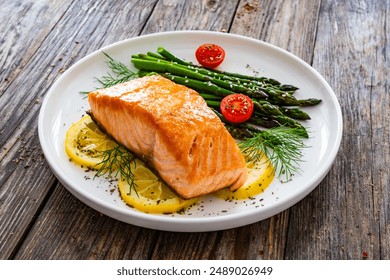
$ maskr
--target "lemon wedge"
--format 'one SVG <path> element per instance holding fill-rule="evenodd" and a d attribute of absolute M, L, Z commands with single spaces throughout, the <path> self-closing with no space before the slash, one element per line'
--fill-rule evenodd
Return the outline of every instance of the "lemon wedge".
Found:
<path fill-rule="evenodd" d="M 230 189 L 226 188 L 220 190 L 215 193 L 216 196 L 225 200 L 240 200 L 250 198 L 255 196 L 263 192 L 270 184 L 274 178 L 274 167 L 270 163 L 264 154 L 259 161 L 258 159 L 256 162 L 249 161 L 247 164 L 248 174 L 248 178 L 244 185 L 235 191 L 231 191 Z"/>
<path fill-rule="evenodd" d="M 67 130 L 65 142 L 65 149 L 68 156 L 72 161 L 84 167 L 93 168 L 99 168 L 102 161 L 102 156 L 101 152 L 115 148 L 118 144 L 106 135 L 94 122 L 88 114 L 74 124 Z"/>
<path fill-rule="evenodd" d="M 132 164 L 131 169 L 134 176 L 134 189 L 125 179 L 120 178 L 118 185 L 120 194 L 125 203 L 143 212 L 150 213 L 159 213 L 161 214 L 176 213 L 196 203 L 199 198 L 187 199 L 181 198 L 162 181 L 148 168 L 145 165 L 142 161 L 136 159 Z"/>

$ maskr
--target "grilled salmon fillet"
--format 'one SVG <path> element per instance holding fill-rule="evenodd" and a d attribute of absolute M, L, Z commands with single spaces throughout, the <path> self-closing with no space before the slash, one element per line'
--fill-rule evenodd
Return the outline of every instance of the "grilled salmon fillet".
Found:
<path fill-rule="evenodd" d="M 163 180 L 183 198 L 191 198 L 210 193 L 225 187 L 229 187 L 233 190 L 243 185 L 247 178 L 246 163 L 235 141 L 216 114 L 209 108 L 203 98 L 195 91 L 158 75 L 140 78 L 108 88 L 89 92 L 88 98 L 93 118 L 116 140 L 134 153 L 154 168 Z"/>

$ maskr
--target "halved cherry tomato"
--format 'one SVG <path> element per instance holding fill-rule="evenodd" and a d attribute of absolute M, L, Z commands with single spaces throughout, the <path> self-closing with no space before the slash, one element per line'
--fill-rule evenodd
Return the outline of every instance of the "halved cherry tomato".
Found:
<path fill-rule="evenodd" d="M 220 65 L 223 61 L 225 57 L 225 52 L 223 48 L 217 45 L 213 44 L 204 44 L 199 47 L 198 48 L 195 53 L 196 58 L 201 65 L 208 68 L 215 68 Z"/>
<path fill-rule="evenodd" d="M 254 107 L 253 103 L 250 97 L 243 94 L 232 94 L 223 98 L 220 105 L 220 109 L 222 114 L 226 120 L 232 123 L 240 123 L 245 121 L 249 119 L 252 115 Z"/>

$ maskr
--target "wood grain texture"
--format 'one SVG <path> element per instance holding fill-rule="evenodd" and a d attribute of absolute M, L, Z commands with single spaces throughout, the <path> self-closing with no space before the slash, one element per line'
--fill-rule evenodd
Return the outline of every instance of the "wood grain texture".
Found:
<path fill-rule="evenodd" d="M 23 69 L 30 59 L 32 55 L 40 49 L 42 42 L 71 3 L 71 1 L 41 1 L 26 1 L 20 0 L 16 1 L 8 0 L 3 0 L 0 12 L 0 17 L 2 20 L 0 27 L 0 32 L 2 35 L 0 53 L 0 64 L 2 67 L 0 74 L 0 92 L 3 92 L 6 88 L 18 75 Z"/>
<path fill-rule="evenodd" d="M 208 0 L 186 1 L 176 0 L 104 1 L 72 0 L 48 1 L 6 0 L 0 12 L 0 30 L 3 34 L 0 51 L 0 62 L 3 67 L 0 73 L 0 190 L 0 259 L 250 259 L 360 259 L 364 258 L 373 259 L 390 259 L 390 175 L 389 127 L 390 123 L 389 84 L 389 25 L 390 1 L 343 1 L 323 0 L 310 1 Z M 316 189 L 304 199 L 286 211 L 258 223 L 230 230 L 200 233 L 179 233 L 150 230 L 126 224 L 107 217 L 83 204 L 67 191 L 56 179 L 48 167 L 40 148 L 37 130 L 37 120 L 41 102 L 52 84 L 63 72 L 81 58 L 110 43 L 144 34 L 166 31 L 194 29 L 230 32 L 266 41 L 289 51 L 310 64 L 327 80 L 339 99 L 344 118 L 344 133 L 340 151 L 329 173 Z"/>
<path fill-rule="evenodd" d="M 0 144 L 2 148 L 0 152 L 0 211 L 1 215 L 0 222 L 0 259 L 7 258 L 11 256 L 27 232 L 30 226 L 35 220 L 43 201 L 55 180 L 46 164 L 40 149 L 36 127 L 36 123 L 39 107 L 39 85 L 36 85 L 34 79 L 28 78 L 35 70 L 44 75 L 43 67 L 39 71 L 32 64 L 29 70 L 25 71 L 31 61 L 32 57 L 38 54 L 44 40 L 70 3 L 53 3 L 49 1 L 32 2 L 14 1 L 6 1 L 1 10 L 1 18 L 6 20 L 0 26 L 0 30 L 3 34 L 0 51 L 0 62 L 3 67 L 0 73 L 1 82 L 0 87 L 1 94 L 0 99 Z M 48 16 L 48 10 L 54 11 L 54 16 Z M 42 186 L 39 182 L 47 183 Z M 31 81 L 27 85 L 26 80 Z"/>
<path fill-rule="evenodd" d="M 157 4 L 153 12 L 143 30 L 142 34 L 154 33 L 159 32 L 177 30 L 200 30 L 227 31 L 234 17 L 238 0 L 228 0 L 224 1 L 208 0 L 189 1 L 169 0 L 160 0 Z"/>
<path fill-rule="evenodd" d="M 241 1 L 232 25 L 230 32 L 256 38 L 280 47 L 294 54 L 303 60 L 311 64 L 315 42 L 320 1 L 300 1 L 296 0 L 280 1 L 274 1 L 270 0 L 266 1 L 251 0 L 249 1 Z"/>
<path fill-rule="evenodd" d="M 28 236 L 15 257 L 17 259 L 149 259 L 155 241 L 156 235 L 154 231 L 141 228 L 123 223 L 107 217 L 80 202 L 62 186 L 58 184 L 34 226 L 31 230 L 31 234 Z M 146 243 L 151 246 L 145 246 Z"/>
<path fill-rule="evenodd" d="M 383 173 L 389 174 L 389 133 L 384 126 L 389 120 L 389 111 L 388 84 L 386 60 L 385 24 L 386 12 L 389 8 L 385 2 L 370 3 L 366 2 L 328 2 L 321 6 L 316 43 L 314 52 L 313 65 L 331 85 L 339 99 L 344 119 L 343 138 L 339 154 L 329 174 L 309 198 L 302 201 L 299 206 L 291 209 L 291 228 L 288 238 L 296 242 L 288 242 L 286 256 L 292 259 L 302 258 L 307 259 L 325 258 L 330 259 L 359 259 L 366 258 L 373 259 L 388 258 L 388 241 L 389 209 L 388 205 L 389 195 L 388 190 L 389 177 Z M 303 236 L 299 226 L 304 222 L 308 227 Z"/>

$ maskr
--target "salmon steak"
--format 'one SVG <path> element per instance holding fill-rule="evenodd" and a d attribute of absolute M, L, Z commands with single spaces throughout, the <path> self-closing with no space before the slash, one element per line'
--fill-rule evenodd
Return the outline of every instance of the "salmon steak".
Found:
<path fill-rule="evenodd" d="M 182 197 L 188 199 L 211 193 L 223 188 L 228 187 L 234 190 L 242 186 L 247 178 L 247 172 L 246 163 L 235 141 L 219 118 L 207 105 L 204 99 L 195 91 L 158 75 L 139 78 L 107 88 L 89 92 L 88 97 L 92 117 L 105 131 L 119 143 L 124 146 L 153 168 L 159 175 L 163 181 Z"/>

